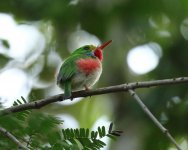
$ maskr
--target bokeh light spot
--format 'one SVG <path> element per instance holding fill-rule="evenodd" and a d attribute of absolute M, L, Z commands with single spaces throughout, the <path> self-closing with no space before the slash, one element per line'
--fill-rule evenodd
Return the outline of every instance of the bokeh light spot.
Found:
<path fill-rule="evenodd" d="M 188 18 L 184 19 L 180 27 L 180 31 L 183 37 L 187 40 L 188 40 Z"/>
<path fill-rule="evenodd" d="M 182 139 L 180 143 L 178 143 L 181 149 L 183 150 L 187 150 L 188 148 L 188 141 L 186 139 Z M 177 148 L 173 147 L 171 147 L 167 150 L 177 150 Z"/>
<path fill-rule="evenodd" d="M 101 43 L 100 41 L 96 36 L 89 33 L 83 30 L 78 30 L 76 31 L 70 35 L 68 42 L 68 48 L 71 52 L 80 47 L 85 45 L 89 45 L 91 44 L 95 46 L 99 46 Z"/>
<path fill-rule="evenodd" d="M 156 68 L 159 62 L 159 59 L 161 56 L 162 51 L 160 45 L 156 43 L 152 42 L 147 44 L 139 46 L 138 46 L 130 50 L 127 56 L 127 62 L 129 67 L 134 73 L 139 74 L 144 74 L 150 71 L 151 71 Z"/>
<path fill-rule="evenodd" d="M 3 71 L 0 75 L 0 93 L 1 103 L 2 103 L 4 107 L 8 107 L 12 106 L 13 102 L 17 99 L 21 99 L 20 98 L 22 95 L 26 99 L 31 90 L 32 86 L 32 85 L 30 82 L 26 73 L 19 69 L 13 68 L 14 69 L 9 69 L 5 71 Z"/>
<path fill-rule="evenodd" d="M 10 45 L 10 49 L 8 51 L 0 48 L 0 53 L 2 53 L 9 56 L 10 57 L 19 61 L 25 61 L 25 59 L 29 57 L 29 59 L 37 55 L 37 57 L 41 54 L 44 49 L 45 44 L 45 40 L 44 37 L 35 26 L 23 24 L 21 25 L 17 24 L 13 17 L 7 14 L 0 13 L 0 39 L 4 39 L 7 40 Z"/>

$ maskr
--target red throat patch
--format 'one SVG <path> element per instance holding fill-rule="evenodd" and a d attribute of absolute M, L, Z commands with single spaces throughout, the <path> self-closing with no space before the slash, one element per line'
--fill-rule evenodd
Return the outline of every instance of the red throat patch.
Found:
<path fill-rule="evenodd" d="M 100 61 L 96 59 L 90 58 L 86 59 L 81 59 L 77 60 L 76 65 L 77 63 L 78 68 L 86 74 L 88 75 L 89 74 L 94 71 L 100 67 Z"/>
<path fill-rule="evenodd" d="M 101 49 L 97 49 L 94 51 L 94 54 L 97 58 L 98 56 L 98 58 L 101 62 L 103 58 L 102 50 Z"/>

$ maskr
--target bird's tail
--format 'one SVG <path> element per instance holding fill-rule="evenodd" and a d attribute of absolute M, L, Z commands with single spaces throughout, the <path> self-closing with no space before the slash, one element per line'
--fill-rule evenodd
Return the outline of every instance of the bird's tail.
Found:
<path fill-rule="evenodd" d="M 71 83 L 69 82 L 65 82 L 64 85 L 64 99 L 67 99 L 71 97 Z"/>

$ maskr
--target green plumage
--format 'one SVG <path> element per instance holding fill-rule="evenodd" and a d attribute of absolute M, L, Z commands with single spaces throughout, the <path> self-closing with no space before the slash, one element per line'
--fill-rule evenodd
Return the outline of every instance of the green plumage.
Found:
<path fill-rule="evenodd" d="M 59 72 L 58 75 L 57 80 L 57 84 L 61 86 L 60 87 L 64 89 L 64 98 L 70 98 L 72 89 L 71 88 L 71 80 L 73 76 L 75 76 L 78 71 L 77 69 L 78 69 L 76 65 L 76 61 L 81 58 L 88 58 L 92 56 L 92 55 L 94 56 L 92 49 L 96 47 L 92 46 L 87 45 L 87 46 L 82 47 L 76 50 L 72 53 L 70 57 L 67 58 L 61 67 Z"/>
<path fill-rule="evenodd" d="M 67 98 L 71 97 L 71 86 L 70 81 L 68 81 L 64 83 L 64 91 L 65 89 L 64 97 Z"/>

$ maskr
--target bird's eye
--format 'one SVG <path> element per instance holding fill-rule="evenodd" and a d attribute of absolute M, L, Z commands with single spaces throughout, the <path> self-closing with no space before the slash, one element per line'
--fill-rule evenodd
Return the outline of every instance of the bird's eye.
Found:
<path fill-rule="evenodd" d="M 89 50 L 91 48 L 88 46 L 84 46 L 85 51 L 86 50 Z"/>

